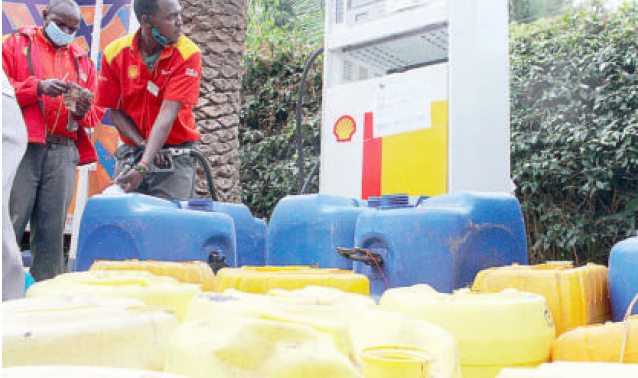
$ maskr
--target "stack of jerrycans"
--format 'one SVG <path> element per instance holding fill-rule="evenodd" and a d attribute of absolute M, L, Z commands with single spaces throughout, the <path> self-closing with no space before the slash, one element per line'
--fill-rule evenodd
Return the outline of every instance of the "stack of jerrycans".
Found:
<path fill-rule="evenodd" d="M 252 217 L 248 209 L 242 205 L 219 203 L 206 199 L 193 199 L 183 202 L 171 201 L 139 194 L 103 195 L 94 196 L 88 201 L 81 221 L 75 270 L 88 270 L 96 259 L 121 261 L 127 259 L 169 261 L 183 262 L 190 261 L 200 261 L 234 267 L 241 265 L 263 265 L 265 260 L 266 226 L 264 221 Z"/>
<path fill-rule="evenodd" d="M 352 269 L 369 277 L 371 295 L 378 298 L 387 288 L 426 283 L 445 293 L 470 284 L 480 269 L 516 263 L 527 263 L 526 239 L 522 215 L 518 201 L 508 194 L 459 193 L 419 199 L 418 204 L 406 195 L 390 195 L 365 201 L 330 195 L 288 196 L 277 205 L 269 226 L 267 265 L 309 265 L 324 268 Z"/>

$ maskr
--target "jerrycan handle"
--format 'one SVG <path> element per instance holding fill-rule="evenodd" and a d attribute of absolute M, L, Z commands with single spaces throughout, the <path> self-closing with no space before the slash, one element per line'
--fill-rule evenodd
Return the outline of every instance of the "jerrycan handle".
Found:
<path fill-rule="evenodd" d="M 380 253 L 373 252 L 367 249 L 357 247 L 351 248 L 335 247 L 337 253 L 343 257 L 351 260 L 365 263 L 366 265 L 373 266 L 373 265 L 380 266 L 383 264 L 383 258 Z"/>

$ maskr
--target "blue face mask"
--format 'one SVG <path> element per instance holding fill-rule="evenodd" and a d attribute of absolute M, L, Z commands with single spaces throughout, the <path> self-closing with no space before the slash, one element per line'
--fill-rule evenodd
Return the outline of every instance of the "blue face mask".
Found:
<path fill-rule="evenodd" d="M 157 43 L 161 45 L 163 47 L 171 43 L 171 41 L 167 38 L 159 34 L 158 30 L 154 27 L 153 26 L 152 32 L 153 36 Z"/>
<path fill-rule="evenodd" d="M 68 34 L 62 31 L 55 22 L 51 21 L 48 24 L 45 30 L 49 38 L 55 45 L 60 46 L 65 46 L 74 40 L 75 36 L 75 33 L 71 34 Z"/>

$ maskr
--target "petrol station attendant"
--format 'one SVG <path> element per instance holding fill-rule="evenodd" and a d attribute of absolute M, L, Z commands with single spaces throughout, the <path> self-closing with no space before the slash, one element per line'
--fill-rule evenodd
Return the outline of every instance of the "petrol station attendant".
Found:
<path fill-rule="evenodd" d="M 21 27 L 18 32 L 4 37 L 2 48 L 2 66 L 12 86 L 26 124 L 28 136 L 27 150 L 17 170 L 10 196 L 10 214 L 18 244 L 21 240 L 26 226 L 30 220 L 30 247 L 33 258 L 30 272 L 36 281 L 52 278 L 64 270 L 63 250 L 64 232 L 66 215 L 74 194 L 77 165 L 97 161 L 97 155 L 86 131 L 98 125 L 104 113 L 103 109 L 93 106 L 89 98 L 81 99 L 76 103 L 73 111 L 67 110 L 64 99 L 71 87 L 83 87 L 94 93 L 96 88 L 96 71 L 93 63 L 82 48 L 72 42 L 81 23 L 81 12 L 74 0 L 51 0 L 42 14 L 44 22 L 42 27 L 32 26 Z"/>
<path fill-rule="evenodd" d="M 100 106 L 111 109 L 111 117 L 124 144 L 117 149 L 115 155 L 117 162 L 115 173 L 116 181 L 127 192 L 138 192 L 168 199 L 185 200 L 193 196 L 196 175 L 196 159 L 187 155 L 178 155 L 173 158 L 173 170 L 169 172 L 156 171 L 152 166 L 161 160 L 157 152 L 164 148 L 192 148 L 201 135 L 198 131 L 192 110 L 198 101 L 201 70 L 201 54 L 197 46 L 182 34 L 181 6 L 177 0 L 135 0 L 133 9 L 141 26 L 136 33 L 114 41 L 104 51 L 98 83 L 96 103 Z M 126 159 L 143 148 L 141 160 L 126 173 L 118 177 L 123 170 Z"/>

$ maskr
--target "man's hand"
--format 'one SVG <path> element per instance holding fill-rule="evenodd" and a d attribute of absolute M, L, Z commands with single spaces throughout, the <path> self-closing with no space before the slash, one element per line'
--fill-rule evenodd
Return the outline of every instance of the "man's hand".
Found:
<path fill-rule="evenodd" d="M 69 86 L 65 82 L 55 79 L 46 79 L 48 80 L 43 80 L 38 83 L 37 90 L 39 96 L 43 94 L 50 97 L 57 97 L 65 93 L 69 90 Z"/>
<path fill-rule="evenodd" d="M 81 120 L 85 115 L 91 108 L 92 104 L 91 100 L 90 100 L 86 98 L 81 98 L 76 101 L 75 107 L 75 111 L 73 112 L 72 113 L 77 120 Z"/>
<path fill-rule="evenodd" d="M 130 169 L 127 173 L 115 181 L 115 183 L 120 185 L 124 191 L 128 193 L 136 190 L 141 184 L 143 179 L 143 175 L 135 169 Z"/>

